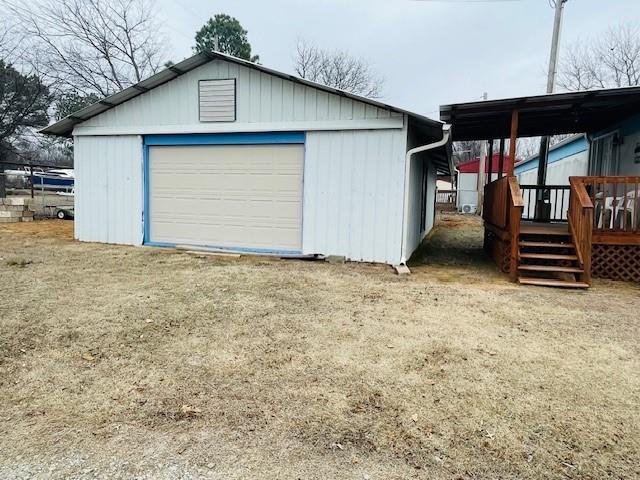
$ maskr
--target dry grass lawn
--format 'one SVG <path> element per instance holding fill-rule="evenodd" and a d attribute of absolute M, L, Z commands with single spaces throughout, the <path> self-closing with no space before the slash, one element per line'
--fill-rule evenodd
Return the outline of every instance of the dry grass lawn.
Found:
<path fill-rule="evenodd" d="M 200 258 L 171 250 L 80 243 L 70 240 L 71 222 L 42 222 L 0 227 L 0 281 L 4 290 L 0 304 L 0 478 L 253 478 L 314 479 L 629 478 L 640 477 L 640 288 L 636 285 L 599 281 L 587 292 L 519 287 L 507 282 L 480 253 L 481 232 L 477 222 L 449 216 L 412 263 L 413 275 L 400 279 L 386 266 L 273 260 L 261 258 Z"/>

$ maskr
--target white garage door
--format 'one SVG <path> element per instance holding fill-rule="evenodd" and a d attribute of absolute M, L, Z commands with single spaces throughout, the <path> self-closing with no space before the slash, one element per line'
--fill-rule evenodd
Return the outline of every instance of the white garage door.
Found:
<path fill-rule="evenodd" d="M 149 148 L 149 240 L 153 243 L 183 244 L 255 250 L 284 251 L 301 251 L 302 200 L 303 145 L 207 145 L 203 146 L 153 146 Z"/>

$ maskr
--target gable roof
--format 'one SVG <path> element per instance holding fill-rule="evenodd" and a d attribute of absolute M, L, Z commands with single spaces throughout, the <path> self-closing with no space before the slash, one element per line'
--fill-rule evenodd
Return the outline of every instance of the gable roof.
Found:
<path fill-rule="evenodd" d="M 263 72 L 290 81 L 377 107 L 408 115 L 416 122 L 430 126 L 440 127 L 443 122 L 397 107 L 304 79 L 259 65 L 239 58 L 218 52 L 203 52 L 194 55 L 143 80 L 117 93 L 107 97 L 77 111 L 41 130 L 39 133 L 62 136 L 70 136 L 75 126 L 170 81 L 207 63 L 214 60 L 223 60 Z"/>

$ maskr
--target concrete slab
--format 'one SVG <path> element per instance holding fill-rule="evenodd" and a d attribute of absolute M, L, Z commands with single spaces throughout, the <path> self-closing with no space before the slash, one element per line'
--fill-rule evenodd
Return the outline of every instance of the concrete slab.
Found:
<path fill-rule="evenodd" d="M 344 264 L 346 261 L 346 257 L 342 256 L 330 255 L 325 258 L 325 261 L 332 264 Z"/>
<path fill-rule="evenodd" d="M 395 264 L 394 269 L 397 275 L 401 276 L 405 276 L 410 274 L 411 272 L 409 268 L 405 265 L 396 265 Z"/>

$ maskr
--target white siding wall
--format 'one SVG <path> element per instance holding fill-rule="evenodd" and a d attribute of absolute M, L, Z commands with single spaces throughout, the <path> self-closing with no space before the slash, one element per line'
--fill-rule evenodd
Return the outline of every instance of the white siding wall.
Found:
<path fill-rule="evenodd" d="M 404 153 L 406 149 L 406 129 L 392 130 L 324 132 L 311 132 L 307 133 L 304 176 L 303 223 L 303 252 L 309 254 L 340 255 L 352 260 L 399 264 L 401 252 L 402 209 L 404 186 Z"/>
<path fill-rule="evenodd" d="M 458 176 L 458 187 L 457 206 L 459 211 L 461 211 L 464 204 L 478 205 L 478 192 L 477 187 L 478 177 L 478 173 L 460 173 Z M 491 178 L 485 181 L 493 182 L 499 178 L 498 172 L 491 173 Z"/>
<path fill-rule="evenodd" d="M 547 176 L 546 185 L 569 185 L 569 176 L 580 176 L 588 174 L 588 151 L 584 151 L 567 157 L 561 160 L 551 163 L 547 167 Z M 518 180 L 521 185 L 533 185 L 537 184 L 537 167 L 518 175 Z"/>
<path fill-rule="evenodd" d="M 407 229 L 406 246 L 406 255 L 408 260 L 412 253 L 419 245 L 422 239 L 421 230 L 421 210 L 423 169 L 428 168 L 428 162 L 417 158 L 422 156 L 412 156 L 409 183 L 409 193 L 407 209 L 408 209 L 406 231 Z"/>
<path fill-rule="evenodd" d="M 142 243 L 142 152 L 141 137 L 122 134 L 177 133 L 211 131 L 232 131 L 241 132 L 290 129 L 306 132 L 303 203 L 303 252 L 307 254 L 342 255 L 352 260 L 398 264 L 401 256 L 404 185 L 404 160 L 407 147 L 407 120 L 399 114 L 223 61 L 213 61 L 147 93 L 80 124 L 76 130 L 77 206 L 77 236 L 80 240 L 136 244 Z M 198 100 L 198 80 L 237 78 L 237 122 L 199 123 Z"/>
<path fill-rule="evenodd" d="M 417 159 L 414 155 L 411 166 L 409 186 L 410 190 L 408 207 L 408 215 L 406 247 L 407 261 L 411 255 L 420 245 L 425 236 L 431 231 L 434 225 L 434 216 L 436 184 L 437 176 L 435 167 L 431 163 L 425 155 L 419 155 Z M 425 218 L 425 229 L 421 231 L 422 195 L 422 186 L 423 176 L 425 169 L 427 172 L 427 184 Z"/>
<path fill-rule="evenodd" d="M 143 230 L 142 225 L 143 179 L 142 168 L 142 139 L 138 136 L 98 137 L 84 136 L 74 138 L 75 184 L 75 239 L 86 241 L 138 245 L 142 243 Z"/>
<path fill-rule="evenodd" d="M 237 130 L 251 131 L 248 126 L 239 127 L 243 124 L 266 124 L 286 122 L 356 120 L 402 118 L 402 114 L 398 114 L 347 98 L 325 92 L 235 64 L 219 60 L 215 60 L 191 71 L 180 77 L 82 123 L 81 127 L 86 131 L 88 127 L 145 127 L 179 125 L 200 125 L 198 107 L 198 81 L 206 79 L 224 79 L 237 78 Z M 209 125 L 211 130 L 222 127 L 218 124 Z"/>
<path fill-rule="evenodd" d="M 435 222 L 435 202 L 436 198 L 437 176 L 436 168 L 429 162 L 427 191 L 426 222 L 426 227 L 421 239 L 433 229 Z"/>
<path fill-rule="evenodd" d="M 458 176 L 458 196 L 457 201 L 459 210 L 462 211 L 463 205 L 467 204 L 478 205 L 478 194 L 477 187 L 478 175 L 475 173 L 460 173 Z"/>

